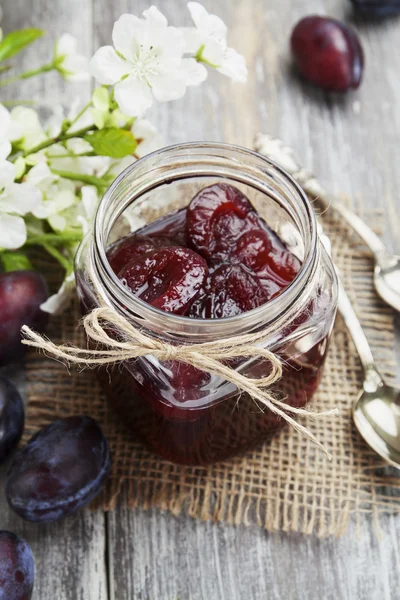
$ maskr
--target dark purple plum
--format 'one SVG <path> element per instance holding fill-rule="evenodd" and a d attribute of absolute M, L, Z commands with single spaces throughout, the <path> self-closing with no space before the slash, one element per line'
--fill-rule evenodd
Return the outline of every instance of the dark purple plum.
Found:
<path fill-rule="evenodd" d="M 10 453 L 17 445 L 21 437 L 24 427 L 24 406 L 20 395 L 14 384 L 8 380 L 0 376 L 0 462 L 4 461 Z"/>
<path fill-rule="evenodd" d="M 17 536 L 13 533 L 6 531 L 0 531 L 0 600 L 31 600 L 34 581 L 34 560 L 30 546 L 22 539 Z"/>
<path fill-rule="evenodd" d="M 293 30 L 291 37 L 291 47 L 293 56 L 300 74 L 310 82 L 328 91 L 344 92 L 352 88 L 356 88 L 360 85 L 363 73 L 364 59 L 363 51 L 357 34 L 345 24 L 335 19 L 318 16 L 309 16 L 300 20 Z"/>
<path fill-rule="evenodd" d="M 109 474 L 111 467 L 111 461 L 108 443 L 99 425 L 88 416 L 74 416 L 55 421 L 42 429 L 18 452 L 10 469 L 6 486 L 6 496 L 10 506 L 18 515 L 27 520 L 37 522 L 54 521 L 68 516 L 87 504 L 100 492 Z"/>
<path fill-rule="evenodd" d="M 25 270 L 4 273 L 0 275 L 0 366 L 19 359 L 24 355 L 26 348 L 21 342 L 21 328 L 24 323 L 42 334 L 45 330 L 48 322 L 48 314 L 40 310 L 40 305 L 48 298 L 49 294 L 46 282 L 42 275 L 34 271 Z"/>
<path fill-rule="evenodd" d="M 384 17 L 393 15 L 400 14 L 400 0 L 351 0 L 352 3 L 357 11 L 364 15 L 368 17 Z"/>

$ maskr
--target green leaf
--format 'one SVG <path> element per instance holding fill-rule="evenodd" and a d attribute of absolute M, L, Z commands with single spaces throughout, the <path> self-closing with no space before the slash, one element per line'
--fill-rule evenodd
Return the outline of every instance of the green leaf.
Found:
<path fill-rule="evenodd" d="M 1 252 L 0 256 L 5 272 L 23 270 L 31 270 L 33 267 L 30 261 L 26 255 L 19 252 Z"/>
<path fill-rule="evenodd" d="M 121 158 L 133 154 L 137 146 L 135 138 L 131 132 L 117 128 L 107 128 L 85 135 L 84 139 L 91 144 L 96 154 L 102 156 L 108 156 L 114 158 Z"/>
<path fill-rule="evenodd" d="M 0 43 L 0 61 L 8 59 L 18 53 L 26 47 L 44 34 L 44 31 L 36 28 L 29 28 L 31 29 L 26 29 L 14 31 L 6 35 Z"/>

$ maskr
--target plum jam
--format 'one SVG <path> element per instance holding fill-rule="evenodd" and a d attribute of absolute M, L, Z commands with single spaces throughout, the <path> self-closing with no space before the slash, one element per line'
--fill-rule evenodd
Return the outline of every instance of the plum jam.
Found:
<path fill-rule="evenodd" d="M 315 219 L 308 200 L 292 179 L 265 158 L 243 149 L 217 144 L 188 144 L 168 148 L 137 162 L 119 177 L 102 200 L 96 219 L 95 232 L 88 235 L 78 253 L 76 269 L 78 288 L 83 313 L 103 302 L 109 304 L 147 334 L 174 344 L 191 344 L 260 331 L 265 335 L 261 343 L 283 359 L 283 375 L 271 390 L 278 398 L 293 407 L 304 407 L 316 390 L 320 380 L 336 309 L 336 281 L 331 262 L 317 239 Z M 286 423 L 224 379 L 174 360 L 160 362 L 153 356 L 145 356 L 97 373 L 110 401 L 136 436 L 165 459 L 184 464 L 209 464 L 242 452 L 264 441 Z M 232 360 L 229 366 L 252 378 L 266 377 L 270 371 L 270 363 L 262 358 L 243 358 Z M 132 232 L 125 232 L 127 220 Z"/>
<path fill-rule="evenodd" d="M 157 220 L 150 225 L 119 240 L 106 253 L 114 274 L 138 297 L 161 310 L 194 318 L 211 319 L 234 316 L 258 307 L 280 293 L 294 278 L 300 270 L 301 262 L 286 246 L 254 209 L 248 199 L 234 186 L 227 184 L 214 184 L 201 190 L 191 201 L 188 207 Z"/>

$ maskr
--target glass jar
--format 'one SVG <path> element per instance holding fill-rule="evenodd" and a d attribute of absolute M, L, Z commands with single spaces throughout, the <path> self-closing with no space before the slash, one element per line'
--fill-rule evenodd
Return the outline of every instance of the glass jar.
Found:
<path fill-rule="evenodd" d="M 146 333 L 174 344 L 191 344 L 260 331 L 265 333 L 262 345 L 280 356 L 283 362 L 283 376 L 273 387 L 272 392 L 291 406 L 302 407 L 311 399 L 319 384 L 337 306 L 337 282 L 332 262 L 319 241 L 314 213 L 307 196 L 287 173 L 267 158 L 245 149 L 225 144 L 201 142 L 171 146 L 151 154 L 134 163 L 117 178 L 103 197 L 97 213 L 93 230 L 86 236 L 77 255 L 76 268 L 78 291 L 83 314 L 101 303 L 112 307 Z M 112 243 L 129 232 L 126 223 L 133 230 L 186 206 L 198 190 L 215 182 L 228 182 L 241 189 L 270 226 L 303 263 L 298 275 L 284 291 L 264 305 L 240 315 L 218 319 L 193 319 L 163 312 L 133 296 L 112 271 L 105 252 Z M 110 401 L 138 437 L 164 458 L 179 463 L 196 465 L 215 462 L 254 447 L 286 423 L 226 381 L 175 361 L 160 362 L 151 355 L 97 371 Z M 233 367 L 255 378 L 268 375 L 270 366 L 264 358 L 236 360 Z M 87 277 L 90 264 L 91 278 Z"/>

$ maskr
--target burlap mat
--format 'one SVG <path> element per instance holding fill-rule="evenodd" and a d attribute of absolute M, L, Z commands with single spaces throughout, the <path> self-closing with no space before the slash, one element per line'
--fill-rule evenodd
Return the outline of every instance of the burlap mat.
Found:
<path fill-rule="evenodd" d="M 378 525 L 380 513 L 400 509 L 400 481 L 365 444 L 356 432 L 351 420 L 350 406 L 361 385 L 362 371 L 355 350 L 342 320 L 337 318 L 323 380 L 314 403 L 316 409 L 339 408 L 341 416 L 305 423 L 333 455 L 332 463 L 307 440 L 288 427 L 258 449 L 243 456 L 205 468 L 181 467 L 160 459 L 134 440 L 109 407 L 93 372 L 68 372 L 64 366 L 35 352 L 29 354 L 27 365 L 29 404 L 27 418 L 27 435 L 57 417 L 76 414 L 89 414 L 100 422 L 110 442 L 115 467 L 100 502 L 105 510 L 114 510 L 123 487 L 127 485 L 127 493 L 120 498 L 127 498 L 130 507 L 155 507 L 168 510 L 175 514 L 185 513 L 197 518 L 237 524 L 255 523 L 270 530 L 294 531 L 322 536 L 343 534 L 352 516 L 359 522 L 362 513 L 369 513 Z M 368 336 L 383 375 L 391 377 L 394 370 L 394 340 L 392 311 L 378 300 L 372 286 L 372 259 L 359 238 L 330 213 L 322 218 L 325 230 L 332 240 L 334 258 L 342 274 L 343 280 Z M 81 333 L 77 332 L 78 310 L 76 306 L 61 317 L 53 319 L 49 332 L 51 339 L 81 343 Z M 373 214 L 367 220 L 375 226 L 383 216 Z"/>

